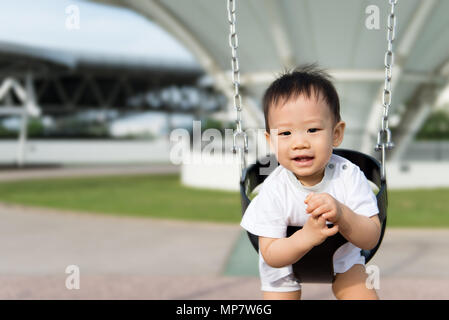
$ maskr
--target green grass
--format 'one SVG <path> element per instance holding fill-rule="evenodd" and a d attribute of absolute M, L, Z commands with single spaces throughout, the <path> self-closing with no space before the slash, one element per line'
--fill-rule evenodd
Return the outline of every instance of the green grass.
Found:
<path fill-rule="evenodd" d="M 5 182 L 0 183 L 0 201 L 34 206 L 85 211 L 118 215 L 189 220 L 196 220 L 222 222 L 240 222 L 240 199 L 238 193 L 234 192 L 202 190 L 184 187 L 180 183 L 179 175 L 140 175 L 134 176 L 89 177 Z"/>
<path fill-rule="evenodd" d="M 425 189 L 403 190 L 393 190 L 388 192 L 388 209 L 387 226 L 398 227 L 449 227 L 449 188 L 439 188 L 437 189 Z"/>
<path fill-rule="evenodd" d="M 101 213 L 106 214 L 188 220 L 238 223 L 241 219 L 240 198 L 238 192 L 215 191 L 185 187 L 181 185 L 179 175 L 139 175 L 132 176 L 87 177 L 5 182 L 0 182 L 0 201 L 35 206 Z M 401 190 L 389 190 L 388 227 L 449 227 L 449 189 L 439 189 Z"/>

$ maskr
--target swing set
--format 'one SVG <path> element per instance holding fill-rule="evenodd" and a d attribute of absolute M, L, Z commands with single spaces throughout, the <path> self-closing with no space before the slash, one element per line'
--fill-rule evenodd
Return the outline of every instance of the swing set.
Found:
<path fill-rule="evenodd" d="M 391 140 L 391 133 L 388 127 L 388 114 L 391 103 L 392 91 L 391 81 L 392 77 L 392 69 L 394 56 L 393 51 L 393 45 L 396 29 L 396 23 L 395 6 L 398 0 L 388 0 L 391 8 L 387 21 L 387 50 L 384 57 L 385 73 L 384 89 L 382 98 L 383 112 L 381 127 L 378 133 L 375 150 L 381 152 L 381 158 L 380 162 L 373 157 L 357 151 L 345 149 L 334 149 L 333 153 L 343 157 L 360 167 L 367 179 L 375 184 L 379 190 L 376 195 L 379 212 L 379 218 L 381 225 L 381 234 L 377 244 L 372 250 L 361 250 L 361 254 L 365 257 L 366 264 L 370 261 L 380 246 L 385 232 L 387 215 L 387 188 L 385 168 L 385 159 L 386 151 L 391 149 L 395 146 Z M 244 214 L 251 201 L 249 197 L 257 186 L 263 183 L 268 174 L 260 175 L 261 170 L 270 173 L 274 168 L 269 168 L 269 163 L 278 163 L 274 155 L 269 155 L 253 164 L 247 166 L 245 155 L 248 151 L 248 139 L 246 134 L 242 129 L 242 100 L 239 92 L 240 80 L 239 60 L 237 56 L 238 40 L 236 29 L 236 0 L 227 0 L 227 11 L 230 28 L 229 41 L 231 52 L 232 81 L 234 89 L 233 104 L 237 113 L 236 128 L 233 137 L 233 152 L 239 154 L 240 176 L 240 188 L 242 215 Z M 293 265 L 293 271 L 296 278 L 303 283 L 330 283 L 334 279 L 333 264 L 333 256 L 336 250 L 348 241 L 339 233 L 338 233 L 326 239 L 322 244 L 316 246 Z M 258 236 L 247 232 L 250 242 L 258 253 Z M 287 226 L 287 238 L 301 228 L 297 226 Z M 243 141 L 243 146 L 237 146 L 236 140 L 240 137 Z"/>

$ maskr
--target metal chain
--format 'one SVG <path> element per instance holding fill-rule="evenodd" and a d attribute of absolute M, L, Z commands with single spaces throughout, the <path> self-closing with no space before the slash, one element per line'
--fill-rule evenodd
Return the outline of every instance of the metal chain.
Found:
<path fill-rule="evenodd" d="M 248 151 L 248 139 L 247 135 L 242 129 L 242 99 L 239 91 L 240 81 L 240 75 L 239 62 L 237 54 L 238 42 L 238 38 L 236 30 L 236 0 L 227 0 L 228 21 L 230 25 L 229 42 L 231 49 L 231 57 L 232 79 L 234 90 L 233 102 L 237 113 L 236 130 L 233 135 L 233 145 L 232 150 L 234 153 L 239 152 L 240 158 L 241 174 L 246 166 L 245 155 Z M 391 140 L 391 132 L 388 127 L 388 115 L 391 104 L 392 92 L 391 82 L 392 76 L 392 69 L 394 61 L 393 44 L 395 38 L 396 28 L 396 22 L 395 7 L 398 0 L 388 0 L 391 6 L 391 10 L 387 20 L 387 38 L 388 44 L 384 59 L 385 71 L 385 77 L 384 88 L 382 98 L 382 102 L 384 109 L 382 120 L 382 127 L 378 134 L 375 150 L 382 152 L 382 167 L 381 178 L 385 180 L 385 149 L 391 150 L 395 145 Z M 236 140 L 238 136 L 242 136 L 244 143 L 244 147 L 236 146 Z"/>
<path fill-rule="evenodd" d="M 228 0 L 227 3 L 228 19 L 230 26 L 229 41 L 229 45 L 231 48 L 231 57 L 232 79 L 234 90 L 233 102 L 237 113 L 236 130 L 233 135 L 233 145 L 232 150 L 234 154 L 238 151 L 240 158 L 240 173 L 242 174 L 244 169 L 246 168 L 246 162 L 245 155 L 248 151 L 248 138 L 246 133 L 242 129 L 242 99 L 239 91 L 240 81 L 240 75 L 239 62 L 237 54 L 238 42 L 238 38 L 236 30 L 236 6 L 235 4 L 236 0 Z M 243 137 L 244 147 L 236 146 L 236 141 L 239 136 Z"/>
<path fill-rule="evenodd" d="M 381 179 L 384 180 L 386 175 L 385 170 L 385 150 L 390 150 L 394 147 L 394 143 L 391 140 L 391 132 L 388 126 L 388 119 L 389 109 L 391 105 L 392 93 L 391 78 L 392 80 L 392 69 L 394 62 L 393 44 L 396 33 L 396 22 L 395 7 L 398 0 L 388 0 L 391 6 L 391 10 L 387 20 L 387 50 L 384 57 L 385 75 L 384 88 L 382 98 L 382 104 L 384 108 L 382 119 L 381 128 L 378 133 L 377 142 L 375 149 L 377 151 L 381 151 L 381 162 L 382 168 L 381 175 Z"/>

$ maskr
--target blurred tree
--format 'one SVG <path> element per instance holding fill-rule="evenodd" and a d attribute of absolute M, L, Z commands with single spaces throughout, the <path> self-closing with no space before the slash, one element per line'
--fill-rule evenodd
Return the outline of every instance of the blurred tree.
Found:
<path fill-rule="evenodd" d="M 415 140 L 449 140 L 449 113 L 444 110 L 440 110 L 431 114 L 425 122 L 416 136 Z"/>
<path fill-rule="evenodd" d="M 58 119 L 53 127 L 47 129 L 45 133 L 47 137 L 58 138 L 74 138 L 91 139 L 106 138 L 110 138 L 109 131 L 108 127 L 106 122 L 100 121 L 95 121 L 89 120 L 73 117 L 64 118 Z"/>
<path fill-rule="evenodd" d="M 211 128 L 219 130 L 224 134 L 225 133 L 225 129 L 235 129 L 236 127 L 234 122 L 230 121 L 223 121 L 215 119 L 209 117 L 202 120 L 201 124 L 201 128 L 203 132 L 204 131 Z"/>
<path fill-rule="evenodd" d="M 38 137 L 43 136 L 45 132 L 45 128 L 40 118 L 33 118 L 29 119 L 27 130 L 29 138 L 30 137 Z"/>
<path fill-rule="evenodd" d="M 44 133 L 45 129 L 41 119 L 39 118 L 29 118 L 28 121 L 27 131 L 27 135 L 30 137 L 42 136 Z M 0 124 L 0 137 L 3 138 L 17 138 L 19 134 L 19 128 L 15 128 L 13 129 L 6 127 L 1 123 Z"/>
<path fill-rule="evenodd" d="M 0 138 L 13 138 L 17 137 L 18 133 L 15 131 L 9 130 L 11 129 L 5 128 L 0 122 Z"/>
<path fill-rule="evenodd" d="M 45 128 L 44 126 L 41 118 L 29 118 L 28 120 L 27 131 L 27 136 L 30 137 L 41 137 L 46 134 L 45 133 Z M 13 138 L 17 138 L 19 134 L 19 128 L 13 128 L 13 129 L 6 127 L 1 123 L 0 124 L 0 138 L 5 138 L 9 139 Z"/>

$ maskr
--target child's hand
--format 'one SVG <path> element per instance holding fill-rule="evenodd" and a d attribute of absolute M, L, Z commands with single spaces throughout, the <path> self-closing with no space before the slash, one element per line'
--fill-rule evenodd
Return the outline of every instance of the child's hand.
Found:
<path fill-rule="evenodd" d="M 313 217 L 322 217 L 326 220 L 334 224 L 337 224 L 342 214 L 342 210 L 340 204 L 337 200 L 327 193 L 310 193 L 306 198 L 304 202 L 307 206 L 306 212 L 310 214 Z"/>
<path fill-rule="evenodd" d="M 303 227 L 302 232 L 304 232 L 305 238 L 309 241 L 312 246 L 316 246 L 322 243 L 326 238 L 335 234 L 338 232 L 338 225 L 334 225 L 331 229 L 326 224 L 326 220 L 321 216 L 316 217 L 310 216 Z"/>

